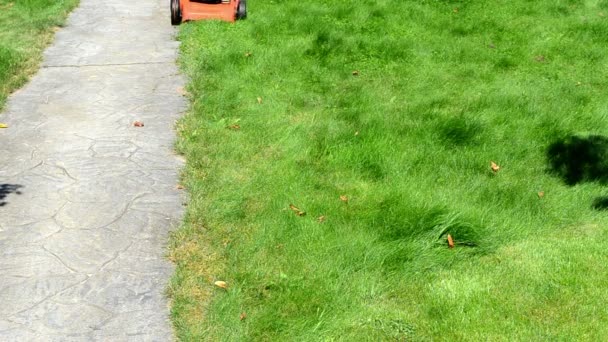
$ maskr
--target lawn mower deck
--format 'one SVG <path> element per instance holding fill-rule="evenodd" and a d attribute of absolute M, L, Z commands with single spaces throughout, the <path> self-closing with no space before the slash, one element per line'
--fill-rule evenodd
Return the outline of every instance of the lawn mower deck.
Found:
<path fill-rule="evenodd" d="M 215 19 L 233 22 L 238 19 L 243 19 L 247 16 L 246 4 L 246 0 L 171 0 L 171 21 L 172 25 L 178 25 L 185 21 L 202 20 L 211 20 Z"/>

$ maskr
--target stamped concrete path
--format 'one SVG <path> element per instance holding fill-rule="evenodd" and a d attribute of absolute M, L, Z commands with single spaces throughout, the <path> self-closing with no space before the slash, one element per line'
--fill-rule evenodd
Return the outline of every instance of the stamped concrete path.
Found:
<path fill-rule="evenodd" d="M 0 131 L 0 341 L 171 341 L 173 337 L 164 291 L 173 268 L 164 257 L 168 231 L 178 225 L 182 211 L 182 196 L 176 187 L 180 162 L 172 152 L 174 122 L 186 105 L 177 90 L 183 84 L 175 64 L 178 45 L 174 38 L 175 32 L 169 23 L 168 0 L 81 0 L 81 6 L 70 15 L 67 27 L 57 33 L 55 42 L 45 53 L 43 67 L 27 86 L 12 95 L 0 121 L 11 126 Z M 133 127 L 135 120 L 144 121 L 145 127 Z"/>

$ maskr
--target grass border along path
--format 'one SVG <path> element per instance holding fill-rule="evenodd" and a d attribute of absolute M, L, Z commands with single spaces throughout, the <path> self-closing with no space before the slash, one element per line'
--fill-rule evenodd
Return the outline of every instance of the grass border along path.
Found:
<path fill-rule="evenodd" d="M 70 11 L 77 6 L 79 0 L 0 0 L 0 111 L 3 107 L 9 94 L 23 85 L 31 75 L 35 73 L 41 61 L 44 48 L 51 42 L 53 35 L 57 28 L 63 25 Z"/>
<path fill-rule="evenodd" d="M 191 196 L 183 228 L 173 235 L 171 257 L 178 265 L 170 290 L 174 322 L 181 341 L 246 341 L 513 340 L 608 340 L 606 277 L 608 266 L 606 193 L 608 135 L 608 55 L 608 3 L 604 1 L 366 1 L 311 0 L 251 1 L 249 19 L 235 24 L 200 22 L 181 26 L 182 68 L 190 78 L 191 111 L 177 124 L 181 136 L 177 147 L 188 159 L 183 181 Z M 448 248 L 447 234 L 453 238 L 454 248 Z M 226 288 L 213 285 L 217 281 L 226 281 Z"/>

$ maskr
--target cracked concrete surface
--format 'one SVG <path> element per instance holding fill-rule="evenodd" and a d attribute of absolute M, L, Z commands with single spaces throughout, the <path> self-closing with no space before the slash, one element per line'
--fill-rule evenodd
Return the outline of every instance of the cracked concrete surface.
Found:
<path fill-rule="evenodd" d="M 10 128 L 0 131 L 0 303 L 0 341 L 171 341 L 173 337 L 164 290 L 173 267 L 164 257 L 168 231 L 179 224 L 182 213 L 182 196 L 176 186 L 181 162 L 172 152 L 174 122 L 186 105 L 178 90 L 184 85 L 175 64 L 178 48 L 174 30 L 169 24 L 168 2 L 164 0 L 123 1 L 115 0 L 81 0 L 81 6 L 73 12 L 66 27 L 57 33 L 55 42 L 46 50 L 42 68 L 29 84 L 12 95 L 1 118 Z M 144 122 L 145 127 L 133 127 L 135 120 Z"/>

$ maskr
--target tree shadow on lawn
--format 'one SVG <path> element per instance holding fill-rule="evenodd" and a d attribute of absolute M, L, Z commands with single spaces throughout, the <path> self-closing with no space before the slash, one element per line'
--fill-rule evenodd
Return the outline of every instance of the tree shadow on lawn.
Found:
<path fill-rule="evenodd" d="M 585 182 L 597 182 L 604 185 L 608 183 L 608 138 L 600 135 L 591 135 L 585 137 L 572 135 L 565 138 L 559 139 L 550 145 L 547 150 L 547 156 L 549 163 L 551 173 L 561 178 L 567 185 L 572 186 Z M 593 201 L 592 208 L 599 210 L 604 210 L 608 209 L 608 197 L 604 196 L 600 196 Z"/>
<path fill-rule="evenodd" d="M 0 184 L 0 207 L 5 206 L 8 202 L 5 201 L 6 197 L 11 194 L 14 193 L 20 196 L 21 192 L 19 189 L 23 187 L 22 185 L 12 184 Z"/>

